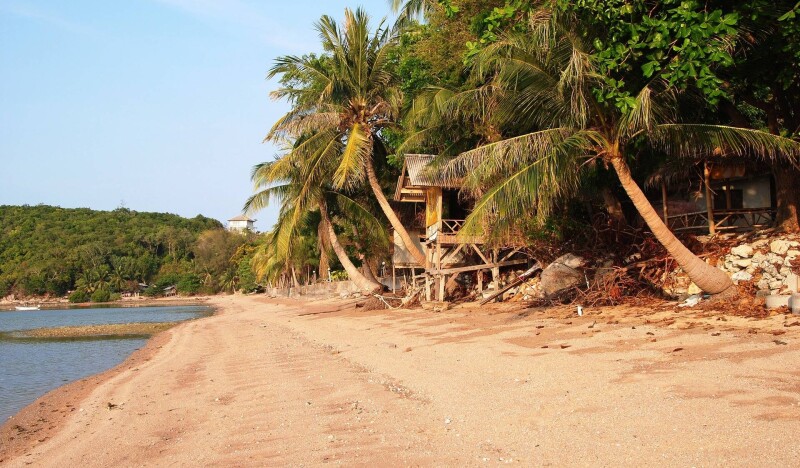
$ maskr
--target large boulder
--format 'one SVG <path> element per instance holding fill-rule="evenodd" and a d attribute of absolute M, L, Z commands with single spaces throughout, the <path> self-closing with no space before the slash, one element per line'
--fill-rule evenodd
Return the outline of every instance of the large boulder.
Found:
<path fill-rule="evenodd" d="M 545 268 L 541 274 L 541 290 L 547 296 L 577 285 L 583 283 L 585 279 L 584 273 L 579 269 L 586 263 L 583 258 L 570 254 L 566 254 L 553 262 Z"/>

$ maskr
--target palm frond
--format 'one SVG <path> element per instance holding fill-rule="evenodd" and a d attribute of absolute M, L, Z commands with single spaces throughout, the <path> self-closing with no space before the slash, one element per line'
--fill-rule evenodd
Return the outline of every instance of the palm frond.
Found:
<path fill-rule="evenodd" d="M 800 142 L 791 139 L 757 130 L 717 125 L 691 124 L 667 124 L 656 126 L 649 135 L 649 143 L 654 147 L 664 151 L 672 157 L 697 159 L 711 157 L 754 157 L 770 161 L 784 161 L 797 167 L 800 160 Z"/>

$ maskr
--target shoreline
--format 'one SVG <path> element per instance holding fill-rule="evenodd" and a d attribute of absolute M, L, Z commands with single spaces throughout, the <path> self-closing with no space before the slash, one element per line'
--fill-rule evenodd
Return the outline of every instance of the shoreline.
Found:
<path fill-rule="evenodd" d="M 14 421 L 40 424 L 19 435 L 11 422 L 0 429 L 0 464 L 23 465 L 205 464 L 251 466 L 299 464 L 482 465 L 486 463 L 648 465 L 675 466 L 721 464 L 740 466 L 769 463 L 796 464 L 800 451 L 786 441 L 800 429 L 800 373 L 792 365 L 800 356 L 800 317 L 776 313 L 765 317 L 733 316 L 713 311 L 626 307 L 589 310 L 580 318 L 568 307 L 528 310 L 511 307 L 459 307 L 440 313 L 421 310 L 364 311 L 337 301 L 303 301 L 257 297 L 214 298 L 215 315 L 185 323 L 159 334 L 114 369 L 52 391 L 16 415 Z"/>
<path fill-rule="evenodd" d="M 187 323 L 212 317 L 222 311 L 217 307 L 210 305 L 212 313 L 206 316 L 180 322 L 174 322 L 167 328 L 149 336 L 144 346 L 136 350 L 120 363 L 113 367 L 102 372 L 65 384 L 46 393 L 0 424 L 0 465 L 24 453 L 38 444 L 47 440 L 65 426 L 67 417 L 79 409 L 80 402 L 101 384 L 152 359 L 163 346 L 169 341 L 174 330 Z M 207 305 L 207 299 L 197 305 Z"/>
<path fill-rule="evenodd" d="M 176 305 L 204 305 L 209 301 L 216 297 L 225 297 L 221 294 L 213 296 L 197 296 L 158 298 L 123 299 L 113 302 L 95 303 L 90 302 L 84 303 L 71 303 L 64 300 L 40 300 L 32 299 L 0 302 L 0 311 L 15 311 L 15 307 L 19 305 L 34 303 L 40 306 L 42 310 L 72 308 L 103 307 L 117 307 L 121 308 L 134 307 L 145 307 L 162 306 L 166 307 Z"/>

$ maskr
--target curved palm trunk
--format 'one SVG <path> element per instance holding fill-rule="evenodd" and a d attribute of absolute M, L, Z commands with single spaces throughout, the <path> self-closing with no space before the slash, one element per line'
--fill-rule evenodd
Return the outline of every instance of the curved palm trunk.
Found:
<path fill-rule="evenodd" d="M 623 187 L 648 226 L 654 235 L 698 287 L 709 294 L 719 294 L 729 289 L 733 284 L 729 276 L 723 271 L 704 262 L 681 243 L 658 215 L 638 185 L 633 179 L 626 161 L 620 156 L 611 158 L 611 162 Z"/>
<path fill-rule="evenodd" d="M 370 293 L 376 292 L 382 289 L 381 285 L 366 278 L 351 261 L 347 255 L 344 248 L 339 242 L 331 222 L 328 215 L 326 204 L 322 201 L 319 206 L 322 217 L 322 221 L 325 225 L 332 248 L 334 252 L 348 274 L 349 278 L 363 291 Z"/>
<path fill-rule="evenodd" d="M 371 157 L 366 157 L 366 163 L 367 175 L 369 184 L 377 199 L 379 204 L 394 230 L 398 233 L 403 243 L 414 259 L 418 264 L 424 268 L 426 267 L 426 259 L 423 253 L 412 240 L 406 229 L 402 224 L 383 193 L 375 172 Z"/>

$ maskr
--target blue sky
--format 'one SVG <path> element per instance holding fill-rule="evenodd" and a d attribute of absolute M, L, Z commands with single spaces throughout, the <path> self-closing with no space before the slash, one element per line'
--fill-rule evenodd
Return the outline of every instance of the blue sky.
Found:
<path fill-rule="evenodd" d="M 237 214 L 252 191 L 249 174 L 253 164 L 274 158 L 275 148 L 261 142 L 269 127 L 287 108 L 286 103 L 270 101 L 268 94 L 276 86 L 264 77 L 276 56 L 318 51 L 318 39 L 312 25 L 323 13 L 341 19 L 345 7 L 363 6 L 376 20 L 389 14 L 388 0 L 341 1 L 173 0 L 68 0 L 0 0 L 0 204 L 43 204 L 110 210 L 123 205 L 132 210 L 170 212 L 190 217 L 201 214 L 224 221 Z M 277 217 L 271 208 L 256 215 L 258 230 L 268 230 Z"/>

